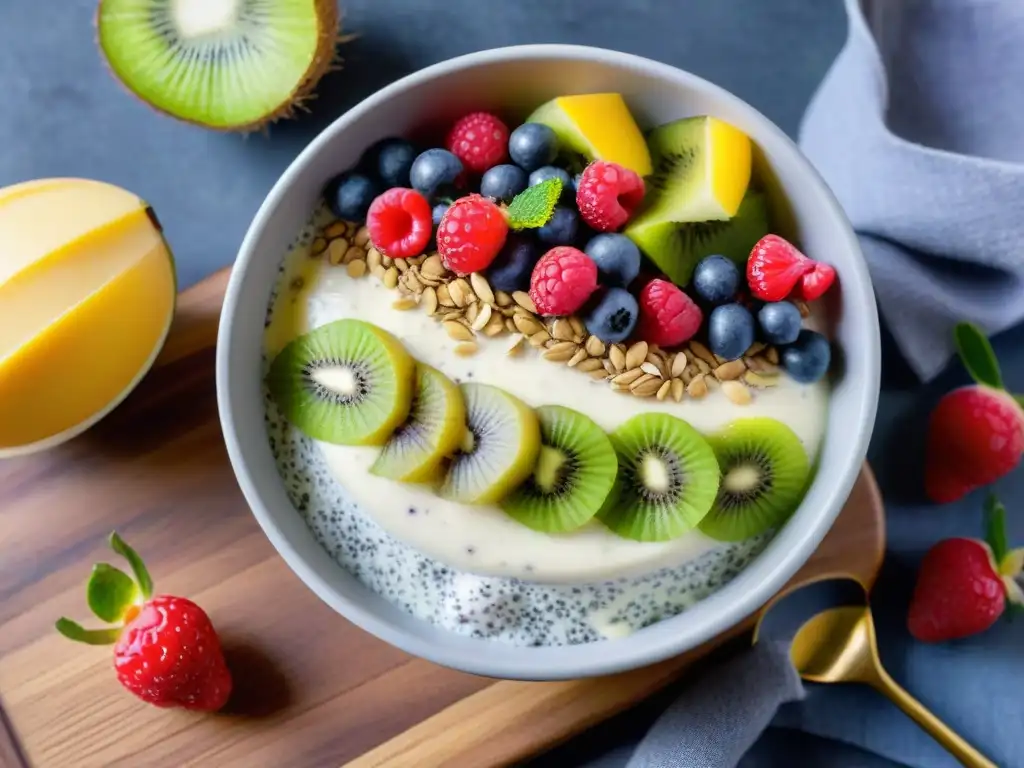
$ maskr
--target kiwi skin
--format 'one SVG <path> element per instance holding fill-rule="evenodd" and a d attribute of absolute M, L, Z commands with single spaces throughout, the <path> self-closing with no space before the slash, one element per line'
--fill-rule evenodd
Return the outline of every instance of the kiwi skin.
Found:
<path fill-rule="evenodd" d="M 107 56 L 99 37 L 100 16 L 103 10 L 104 0 L 99 0 L 93 19 L 97 44 L 107 69 L 127 92 L 154 111 L 186 123 L 225 133 L 235 132 L 248 133 L 259 131 L 279 120 L 293 118 L 298 111 L 306 109 L 305 103 L 313 97 L 316 86 L 327 73 L 338 68 L 337 64 L 340 60 L 337 50 L 338 45 L 350 40 L 351 36 L 341 34 L 339 13 L 336 0 L 314 0 L 314 12 L 318 22 L 318 39 L 310 64 L 288 99 L 273 110 L 257 120 L 242 124 L 228 125 L 213 125 L 170 112 L 154 104 L 133 89 L 117 70 Z"/>

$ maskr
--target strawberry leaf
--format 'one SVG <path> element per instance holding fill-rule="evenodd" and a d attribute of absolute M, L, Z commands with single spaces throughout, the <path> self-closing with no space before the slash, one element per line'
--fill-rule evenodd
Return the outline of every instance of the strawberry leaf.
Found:
<path fill-rule="evenodd" d="M 1002 564 L 1009 550 L 1005 524 L 1006 512 L 1005 508 L 995 495 L 990 493 L 986 498 L 984 510 L 985 522 L 985 539 L 991 549 L 997 567 Z"/>
<path fill-rule="evenodd" d="M 549 220 L 562 192 L 562 181 L 557 178 L 552 178 L 526 189 L 514 198 L 506 211 L 509 227 L 514 230 L 532 229 L 544 226 Z"/>
<path fill-rule="evenodd" d="M 954 329 L 954 340 L 960 359 L 971 376 L 977 383 L 998 389 L 1003 389 L 1003 383 L 1000 369 L 997 359 L 989 341 L 982 331 L 974 323 L 962 322 L 956 325 Z"/>
<path fill-rule="evenodd" d="M 87 600 L 90 608 L 97 617 L 109 623 L 119 623 L 127 610 L 139 597 L 139 589 L 131 577 L 120 570 L 106 563 L 101 563 L 94 566 L 87 588 Z"/>
<path fill-rule="evenodd" d="M 111 533 L 109 543 L 114 552 L 123 557 L 130 565 L 139 589 L 142 599 L 147 600 L 152 596 L 153 588 L 152 580 L 142 560 L 134 550 L 122 540 L 116 531 Z"/>
<path fill-rule="evenodd" d="M 87 630 L 72 620 L 62 617 L 56 623 L 56 628 L 59 633 L 72 640 L 92 645 L 108 645 L 116 642 L 120 633 L 120 628 L 93 630 Z"/>

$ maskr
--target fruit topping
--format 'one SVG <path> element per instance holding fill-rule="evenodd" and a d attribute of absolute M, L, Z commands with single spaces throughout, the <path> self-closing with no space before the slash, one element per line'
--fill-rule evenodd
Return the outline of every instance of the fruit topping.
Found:
<path fill-rule="evenodd" d="M 154 596 L 152 579 L 139 555 L 113 531 L 109 541 L 111 548 L 130 564 L 134 579 L 119 569 L 105 563 L 95 565 L 87 587 L 88 604 L 95 615 L 115 627 L 90 630 L 65 617 L 56 622 L 56 630 L 68 639 L 92 645 L 114 645 L 114 664 L 118 681 L 127 690 L 142 700 L 159 707 L 178 707 L 195 711 L 217 711 L 227 703 L 234 685 L 215 628 L 204 610 L 189 599 L 167 595 Z"/>
<path fill-rule="evenodd" d="M 437 249 L 446 268 L 460 275 L 485 270 L 492 262 L 504 244 L 508 233 L 508 225 L 501 209 L 489 199 L 473 194 L 456 200 L 445 214 L 438 228 L 437 239 Z"/>
<path fill-rule="evenodd" d="M 347 445 L 382 445 L 408 415 L 413 394 L 415 363 L 400 342 L 389 333 L 369 323 L 352 319 L 343 319 L 322 326 L 291 341 L 277 356 L 271 365 L 267 379 L 271 395 L 286 418 L 309 437 L 331 443 Z"/>
<path fill-rule="evenodd" d="M 787 520 L 801 502 L 810 472 L 809 459 L 798 436 L 786 424 L 770 418 L 757 417 L 734 420 L 719 432 L 708 437 L 720 470 L 721 481 L 711 512 L 701 521 L 699 528 L 704 534 L 721 541 L 739 541 L 778 526 Z"/>
<path fill-rule="evenodd" d="M 516 165 L 506 164 L 494 166 L 486 171 L 481 179 L 480 194 L 500 202 L 508 203 L 527 187 L 527 173 Z"/>
<path fill-rule="evenodd" d="M 549 316 L 569 315 L 580 309 L 597 287 L 597 266 L 584 252 L 570 246 L 561 246 L 552 249 L 542 256 L 535 266 L 531 276 L 529 295 L 539 314 Z"/>
<path fill-rule="evenodd" d="M 463 164 L 453 153 L 445 149 L 433 148 L 425 151 L 416 158 L 410 169 L 410 183 L 413 188 L 429 199 L 441 196 L 454 197 L 454 188 L 464 169 Z"/>
<path fill-rule="evenodd" d="M 506 160 L 509 137 L 509 131 L 506 125 L 496 116 L 482 111 L 464 116 L 454 124 L 447 137 L 446 146 L 462 163 L 465 168 L 474 173 L 482 173 Z"/>
<path fill-rule="evenodd" d="M 452 457 L 444 479 L 438 491 L 442 497 L 465 504 L 486 504 L 498 502 L 529 477 L 536 463 L 541 444 L 539 421 L 534 411 L 516 397 L 496 387 L 479 384 L 462 384 L 461 389 L 467 412 L 466 430 L 459 451 Z"/>
<path fill-rule="evenodd" d="M 528 179 L 529 186 L 535 186 L 543 183 L 551 179 L 558 179 L 561 183 L 562 194 L 565 195 L 572 185 L 572 180 L 568 172 L 561 168 L 554 166 L 544 166 L 531 172 Z"/>
<path fill-rule="evenodd" d="M 408 258 L 420 255 L 428 245 L 433 231 L 432 211 L 425 197 L 414 190 L 406 188 L 393 188 L 378 196 L 369 207 L 366 218 L 371 241 L 381 253 L 392 258 Z"/>
<path fill-rule="evenodd" d="M 715 307 L 710 314 L 708 321 L 708 338 L 710 349 L 714 354 L 727 360 L 738 360 L 755 340 L 755 323 L 752 315 L 745 307 L 736 302 Z"/>
<path fill-rule="evenodd" d="M 798 282 L 793 291 L 793 297 L 807 301 L 815 301 L 825 294 L 834 282 L 836 275 L 835 269 L 830 265 L 815 261 L 813 270 L 804 274 Z"/>
<path fill-rule="evenodd" d="M 711 255 L 701 260 L 697 265 L 693 275 L 693 289 L 700 298 L 712 305 L 724 304 L 733 300 L 738 292 L 740 284 L 740 271 L 733 261 L 722 255 Z"/>
<path fill-rule="evenodd" d="M 366 220 L 368 209 L 381 190 L 380 186 L 372 177 L 354 172 L 346 172 L 330 182 L 323 193 L 330 211 L 341 220 L 361 223 Z"/>
<path fill-rule="evenodd" d="M 651 173 L 651 159 L 645 139 L 621 95 L 617 93 L 596 93 L 558 97 L 542 105 L 527 119 L 527 123 L 539 123 L 549 126 L 557 136 L 562 149 L 582 154 L 588 161 L 599 160 L 611 161 L 630 169 L 642 177 Z"/>
<path fill-rule="evenodd" d="M 757 315 L 761 335 L 765 341 L 777 345 L 786 345 L 795 342 L 802 328 L 802 318 L 799 310 L 793 303 L 786 301 L 768 303 L 762 306 Z"/>
<path fill-rule="evenodd" d="M 540 123 L 527 122 L 514 129 L 509 137 L 508 148 L 512 161 L 528 173 L 553 163 L 558 153 L 559 147 L 558 139 L 554 131 L 549 127 Z"/>
<path fill-rule="evenodd" d="M 576 529 L 590 521 L 602 506 L 613 484 L 617 469 L 617 457 L 608 436 L 593 420 L 581 413 L 561 406 L 544 406 L 535 410 L 540 424 L 541 447 L 533 472 L 522 484 L 501 502 L 502 509 L 510 516 L 527 527 L 546 533 L 561 533 Z"/>
<path fill-rule="evenodd" d="M 693 337 L 701 327 L 703 315 L 700 309 L 689 296 L 673 284 L 660 278 L 652 280 L 644 286 L 639 299 L 639 316 L 638 335 L 645 341 L 667 348 L 679 345 Z"/>
<path fill-rule="evenodd" d="M 404 138 L 390 137 L 378 141 L 366 151 L 360 161 L 360 169 L 366 174 L 379 179 L 386 188 L 397 187 L 410 187 L 410 173 L 412 165 L 418 154 L 413 144 Z"/>
<path fill-rule="evenodd" d="M 781 355 L 782 365 L 790 377 L 798 382 L 806 384 L 814 383 L 823 377 L 829 368 L 831 356 L 831 349 L 828 340 L 820 333 L 805 329 L 800 331 L 795 342 L 783 349 Z"/>
<path fill-rule="evenodd" d="M 639 312 L 637 300 L 626 289 L 613 287 L 604 291 L 596 302 L 594 302 L 585 315 L 584 322 L 588 332 L 607 344 L 623 342 L 631 335 L 635 327 Z"/>
<path fill-rule="evenodd" d="M 504 291 L 510 294 L 516 291 L 525 291 L 529 289 L 532 272 L 541 254 L 540 248 L 530 236 L 518 233 L 510 233 L 505 244 L 486 272 L 487 277 L 493 289 Z"/>
<path fill-rule="evenodd" d="M 577 186 L 576 201 L 582 219 L 593 229 L 600 232 L 615 231 L 624 226 L 635 209 L 644 201 L 644 180 L 634 172 L 617 164 L 605 161 L 596 161 L 585 167 Z"/>
<path fill-rule="evenodd" d="M 437 478 L 442 461 L 457 450 L 465 433 L 466 411 L 461 391 L 456 384 L 432 367 L 419 363 L 416 370 L 416 385 L 408 417 L 393 433 L 370 469 L 372 474 L 404 482 L 425 482 Z"/>
<path fill-rule="evenodd" d="M 687 421 L 662 413 L 645 413 L 634 417 L 619 426 L 610 436 L 618 458 L 618 471 L 614 485 L 598 515 L 601 521 L 619 536 L 639 541 L 664 541 L 674 539 L 696 526 L 710 510 L 718 491 L 719 471 L 715 455 L 707 441 Z"/>
<path fill-rule="evenodd" d="M 158 110 L 194 124 L 221 130 L 256 130 L 279 118 L 292 116 L 312 92 L 323 75 L 333 67 L 338 36 L 338 12 L 336 4 L 327 2 L 222 3 L 140 2 L 136 0 L 102 0 L 96 15 L 97 40 L 110 68 L 131 92 Z"/>
<path fill-rule="evenodd" d="M 440 225 L 440 222 L 450 206 L 450 204 L 441 202 L 434 205 L 431 210 L 431 217 L 435 232 Z"/>
<path fill-rule="evenodd" d="M 568 207 L 559 205 L 554 208 L 548 222 L 537 230 L 537 238 L 543 243 L 550 245 L 568 245 L 573 243 L 576 237 L 579 219 L 575 211 Z"/>
<path fill-rule="evenodd" d="M 613 233 L 595 235 L 587 243 L 585 251 L 597 265 L 599 281 L 602 285 L 627 288 L 640 272 L 641 256 L 636 245 L 626 236 Z"/>
<path fill-rule="evenodd" d="M 787 298 L 804 275 L 815 269 L 815 263 L 798 250 L 793 244 L 778 235 L 770 234 L 763 237 L 757 242 L 752 250 L 747 263 L 747 280 L 753 297 L 770 302 L 780 301 Z"/>
<path fill-rule="evenodd" d="M 769 232 L 767 207 L 763 195 L 755 192 L 748 192 L 734 217 L 726 221 L 713 221 L 686 223 L 665 222 L 645 211 L 630 222 L 624 231 L 655 264 L 677 285 L 684 286 L 689 284 L 695 265 L 708 256 L 715 254 L 724 255 L 743 267 L 756 242 Z"/>

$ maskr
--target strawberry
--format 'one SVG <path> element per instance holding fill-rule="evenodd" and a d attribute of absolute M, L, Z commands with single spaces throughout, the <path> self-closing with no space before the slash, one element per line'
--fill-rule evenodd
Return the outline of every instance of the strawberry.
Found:
<path fill-rule="evenodd" d="M 921 563 L 907 618 L 908 631 L 918 640 L 924 642 L 939 642 L 966 637 L 985 631 L 994 624 L 1005 611 L 1008 598 L 1014 604 L 1024 603 L 1024 593 L 1016 581 L 1024 556 L 1024 550 L 1007 551 L 1005 528 L 1005 510 L 998 500 L 990 496 L 986 505 L 989 541 L 965 538 L 951 538 L 940 541 L 927 552 Z"/>
<path fill-rule="evenodd" d="M 224 658 L 218 636 L 206 613 L 196 604 L 184 598 L 162 595 L 152 596 L 152 581 L 140 557 L 114 531 L 109 538 L 112 549 L 127 560 L 135 576 L 134 580 L 122 571 L 105 563 L 95 565 L 87 587 L 87 597 L 90 608 L 100 619 L 116 626 L 111 628 L 89 630 L 65 617 L 57 620 L 56 629 L 68 639 L 93 645 L 113 644 L 116 674 L 123 687 L 145 701 L 161 707 L 178 707 L 200 711 L 217 711 L 225 705 L 232 689 L 232 679 Z"/>
<path fill-rule="evenodd" d="M 778 235 L 770 234 L 760 239 L 753 248 L 747 263 L 747 281 L 753 296 L 764 301 L 777 302 L 789 297 L 811 301 L 820 298 L 833 284 L 836 274 L 835 269 L 829 265 L 817 262 L 807 257 L 791 243 Z"/>
<path fill-rule="evenodd" d="M 929 498 L 936 503 L 945 503 L 959 499 L 971 491 L 995 481 L 1018 465 L 1024 450 L 1024 411 L 1018 401 L 1004 389 L 998 363 L 988 341 L 978 328 L 968 323 L 960 323 L 954 331 L 961 360 L 977 383 L 956 389 L 943 396 L 931 413 L 926 448 L 925 489 Z"/>

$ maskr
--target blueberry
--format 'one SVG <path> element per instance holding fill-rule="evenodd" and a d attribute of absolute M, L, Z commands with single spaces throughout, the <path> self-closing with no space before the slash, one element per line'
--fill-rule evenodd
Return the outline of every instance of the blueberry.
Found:
<path fill-rule="evenodd" d="M 831 349 L 828 340 L 819 333 L 807 329 L 801 330 L 795 342 L 782 350 L 781 357 L 782 366 L 793 379 L 800 383 L 809 384 L 817 381 L 824 376 L 829 367 L 831 358 Z"/>
<path fill-rule="evenodd" d="M 365 221 L 368 208 L 381 191 L 379 184 L 373 179 L 366 175 L 354 172 L 346 172 L 330 182 L 325 190 L 325 197 L 330 209 L 337 217 L 346 221 L 361 222 Z"/>
<path fill-rule="evenodd" d="M 585 251 L 597 265 L 599 274 L 599 284 L 626 288 L 636 278 L 640 270 L 641 256 L 638 247 L 625 235 L 609 233 L 596 235 L 587 243 Z"/>
<path fill-rule="evenodd" d="M 375 171 L 386 187 L 410 187 L 410 171 L 417 155 L 417 151 L 412 143 L 402 138 L 388 138 L 377 143 L 371 150 L 376 156 Z"/>
<path fill-rule="evenodd" d="M 792 344 L 797 338 L 802 328 L 802 319 L 798 308 L 792 303 L 785 301 L 766 303 L 757 313 L 757 317 L 764 340 L 772 344 L 781 345 Z"/>
<path fill-rule="evenodd" d="M 510 164 L 502 164 L 494 167 L 486 171 L 482 177 L 480 187 L 480 194 L 502 202 L 509 202 L 527 187 L 527 173 L 518 167 Z"/>
<path fill-rule="evenodd" d="M 435 230 L 440 224 L 442 218 L 450 206 L 448 203 L 437 203 L 432 208 L 432 220 Z"/>
<path fill-rule="evenodd" d="M 696 266 L 693 277 L 693 287 L 699 297 L 712 304 L 721 304 L 731 301 L 735 296 L 738 290 L 740 282 L 740 275 L 737 265 L 731 260 L 724 256 L 718 255 L 712 255 L 701 260 Z"/>
<path fill-rule="evenodd" d="M 587 330 L 605 343 L 618 343 L 628 338 L 633 331 L 638 317 L 638 302 L 625 288 L 611 287 L 587 310 L 584 320 Z"/>
<path fill-rule="evenodd" d="M 529 176 L 529 186 L 535 186 L 552 178 L 558 178 L 562 181 L 563 189 L 563 197 L 571 192 L 571 188 L 572 180 L 568 172 L 563 169 L 551 165 L 547 165 L 533 171 Z"/>
<path fill-rule="evenodd" d="M 553 209 L 551 217 L 548 222 L 537 230 L 537 238 L 542 242 L 552 246 L 572 244 L 575 239 L 579 222 L 577 213 L 569 207 L 558 205 Z"/>
<path fill-rule="evenodd" d="M 524 234 L 512 233 L 507 238 L 505 244 L 488 269 L 486 275 L 492 288 L 510 293 L 519 290 L 525 290 L 529 288 L 532 271 L 541 254 L 540 248 L 532 238 Z"/>
<path fill-rule="evenodd" d="M 739 359 L 754 341 L 755 326 L 753 317 L 747 309 L 740 304 L 732 303 L 719 306 L 712 310 L 708 322 L 709 345 L 713 353 L 727 360 Z"/>
<path fill-rule="evenodd" d="M 429 199 L 434 197 L 443 186 L 449 186 L 454 184 L 456 179 L 463 171 L 463 166 L 460 160 L 452 153 L 445 149 L 436 148 L 427 150 L 416 157 L 410 170 L 410 182 L 412 187 Z"/>
<path fill-rule="evenodd" d="M 539 123 L 525 123 L 514 130 L 509 137 L 509 153 L 513 161 L 527 172 L 531 172 L 554 161 L 558 151 L 558 140 L 553 130 L 547 126 Z"/>

